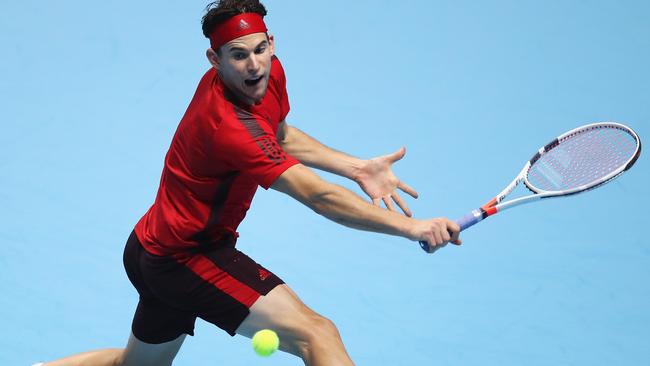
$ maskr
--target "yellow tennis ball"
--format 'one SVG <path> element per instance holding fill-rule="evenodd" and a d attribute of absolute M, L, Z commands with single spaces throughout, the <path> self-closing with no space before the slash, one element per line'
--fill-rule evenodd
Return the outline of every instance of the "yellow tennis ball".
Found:
<path fill-rule="evenodd" d="M 256 353 L 260 356 L 266 357 L 271 355 L 278 349 L 279 345 L 279 339 L 277 335 L 273 330 L 268 329 L 264 329 L 255 333 L 252 340 L 253 347 Z"/>

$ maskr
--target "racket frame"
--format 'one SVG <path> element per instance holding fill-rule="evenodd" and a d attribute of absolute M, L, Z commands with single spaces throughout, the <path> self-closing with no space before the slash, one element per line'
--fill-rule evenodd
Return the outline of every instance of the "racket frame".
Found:
<path fill-rule="evenodd" d="M 468 214 L 456 220 L 462 231 L 485 219 L 501 211 L 526 203 L 548 198 L 567 196 L 587 191 L 600 186 L 610 181 L 632 167 L 640 155 L 641 149 L 641 141 L 635 131 L 625 125 L 614 122 L 599 122 L 578 127 L 564 133 L 539 149 L 531 159 L 525 163 L 519 174 L 498 194 L 484 205 L 472 211 Z M 603 177 L 592 182 L 568 190 L 554 191 L 546 191 L 533 186 L 528 180 L 527 175 L 532 165 L 545 154 L 571 137 L 587 130 L 606 127 L 620 129 L 630 134 L 637 142 L 635 151 L 626 163 Z M 522 181 L 533 194 L 502 202 Z M 420 241 L 421 248 L 428 252 L 429 245 L 424 241 Z"/>

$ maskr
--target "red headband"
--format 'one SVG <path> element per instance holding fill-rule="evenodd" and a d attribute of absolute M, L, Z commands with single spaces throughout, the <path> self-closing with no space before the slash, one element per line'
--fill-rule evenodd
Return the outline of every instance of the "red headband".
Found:
<path fill-rule="evenodd" d="M 262 17 L 256 13 L 244 13 L 235 16 L 216 26 L 210 36 L 210 40 L 211 48 L 216 51 L 218 48 L 232 40 L 243 36 L 255 33 L 262 33 L 268 31 Z"/>

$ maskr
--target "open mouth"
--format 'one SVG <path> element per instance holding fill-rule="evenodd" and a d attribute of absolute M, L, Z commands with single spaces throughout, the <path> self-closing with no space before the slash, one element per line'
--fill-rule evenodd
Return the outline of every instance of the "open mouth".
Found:
<path fill-rule="evenodd" d="M 250 87 L 250 86 L 254 86 L 256 85 L 262 80 L 263 76 L 259 76 L 259 77 L 252 79 L 248 79 L 244 81 L 246 85 Z"/>

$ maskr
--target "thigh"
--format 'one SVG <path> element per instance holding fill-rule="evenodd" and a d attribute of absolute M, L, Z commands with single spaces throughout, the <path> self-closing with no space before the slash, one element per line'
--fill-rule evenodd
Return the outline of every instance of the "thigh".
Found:
<path fill-rule="evenodd" d="M 138 339 L 131 333 L 124 356 L 123 366 L 165 366 L 172 365 L 173 360 L 178 352 L 186 336 L 184 334 L 173 340 L 168 342 L 157 344 L 152 344 L 144 342 Z"/>
<path fill-rule="evenodd" d="M 167 299 L 180 308 L 192 311 L 200 318 L 217 326 L 233 336 L 242 322 L 249 314 L 250 307 L 262 296 L 266 295 L 275 288 L 284 283 L 280 278 L 242 252 L 233 247 L 223 247 L 196 253 L 190 253 L 180 254 L 174 257 L 182 267 L 174 274 L 174 278 L 166 280 L 166 276 L 159 277 L 166 286 L 156 286 L 158 295 L 163 299 Z M 169 284 L 175 281 L 180 281 L 186 285 L 182 288 L 177 287 L 171 292 Z"/>
<path fill-rule="evenodd" d="M 124 253 L 124 264 L 128 277 L 138 292 L 139 296 L 139 302 L 133 318 L 132 327 L 133 334 L 141 341 L 150 344 L 160 344 L 173 341 L 183 334 L 193 334 L 196 313 L 178 308 L 171 303 L 164 301 L 154 294 L 147 280 L 152 275 L 149 257 L 133 232 L 127 242 Z M 174 269 L 167 265 L 162 265 L 163 271 Z M 166 285 L 171 288 L 175 282 L 170 281 Z M 157 260 L 163 261 L 164 257 Z M 174 261 L 166 260 L 172 263 Z"/>
<path fill-rule="evenodd" d="M 322 319 L 322 317 L 311 309 L 301 301 L 298 297 L 288 286 L 283 284 L 275 288 L 265 296 L 260 297 L 250 309 L 250 313 L 237 329 L 237 334 L 251 338 L 258 331 L 264 329 L 272 329 L 277 333 L 281 341 L 281 348 L 294 354 L 296 350 L 283 348 L 282 345 L 290 345 L 303 340 L 308 327 L 318 319 Z"/>

